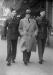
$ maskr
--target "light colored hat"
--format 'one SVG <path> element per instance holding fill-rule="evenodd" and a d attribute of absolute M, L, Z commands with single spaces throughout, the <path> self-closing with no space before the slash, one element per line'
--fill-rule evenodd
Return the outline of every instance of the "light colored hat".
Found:
<path fill-rule="evenodd" d="M 26 11 L 26 14 L 30 14 L 31 12 L 30 8 L 29 10 L 28 8 Z"/>

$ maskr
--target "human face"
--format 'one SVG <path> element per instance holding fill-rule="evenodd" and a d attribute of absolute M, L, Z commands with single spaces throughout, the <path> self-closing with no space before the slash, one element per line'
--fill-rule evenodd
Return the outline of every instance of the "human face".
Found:
<path fill-rule="evenodd" d="M 30 14 L 26 14 L 26 18 L 30 18 Z"/>
<path fill-rule="evenodd" d="M 43 12 L 40 12 L 40 14 L 43 18 L 45 15 L 45 11 L 41 11 Z"/>
<path fill-rule="evenodd" d="M 12 17 L 15 16 L 16 12 L 17 11 L 12 11 Z"/>

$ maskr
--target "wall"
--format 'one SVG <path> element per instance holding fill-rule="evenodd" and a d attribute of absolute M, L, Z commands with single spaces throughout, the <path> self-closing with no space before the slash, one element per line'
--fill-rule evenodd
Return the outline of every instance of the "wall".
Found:
<path fill-rule="evenodd" d="M 24 0 L 4 0 L 3 5 L 6 7 L 15 9 L 19 9 L 23 1 Z"/>
<path fill-rule="evenodd" d="M 51 24 L 52 24 L 52 2 L 48 2 L 48 17 Z"/>
<path fill-rule="evenodd" d="M 53 26 L 53 1 L 52 3 L 52 28 Z"/>

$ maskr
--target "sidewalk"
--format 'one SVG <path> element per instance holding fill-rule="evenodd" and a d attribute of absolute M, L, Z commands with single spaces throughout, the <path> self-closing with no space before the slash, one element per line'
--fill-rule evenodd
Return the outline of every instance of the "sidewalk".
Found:
<path fill-rule="evenodd" d="M 38 63 L 39 59 L 38 58 L 38 47 L 36 53 L 34 53 L 32 52 L 30 60 L 30 64 L 29 62 L 28 66 L 25 66 L 22 60 L 23 58 L 22 57 L 22 53 L 20 49 L 22 48 L 20 48 L 20 44 L 18 44 L 17 49 L 16 63 L 11 65 L 9 68 L 6 64 L 6 62 L 7 48 L 6 49 L 7 44 L 6 41 L 1 41 L 0 39 L 0 75 L 53 75 L 53 48 L 47 47 L 45 49 L 44 58 L 45 62 L 41 65 Z"/>

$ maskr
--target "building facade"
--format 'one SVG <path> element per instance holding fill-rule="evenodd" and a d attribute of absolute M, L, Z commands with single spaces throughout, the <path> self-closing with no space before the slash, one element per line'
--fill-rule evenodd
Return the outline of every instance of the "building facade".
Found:
<path fill-rule="evenodd" d="M 46 16 L 49 20 L 53 28 L 53 1 L 48 1 L 46 0 Z"/>
<path fill-rule="evenodd" d="M 32 15 L 36 15 L 34 16 L 39 15 L 39 13 L 41 9 L 42 8 L 46 9 L 46 17 L 49 18 L 50 21 L 52 26 L 53 26 L 53 1 L 52 0 L 48 1 L 50 0 L 1 0 L 3 4 L 2 9 L 0 9 L 0 11 L 4 11 L 1 13 L 0 12 L 1 16 L 3 12 L 4 15 L 6 13 L 5 11 L 5 7 L 6 9 L 9 8 L 13 8 L 17 10 L 20 9 L 21 10 L 21 14 L 27 9 L 25 8 L 29 8 L 27 7 L 31 8 L 32 12 Z M 4 6 L 4 7 L 3 8 L 3 6 Z M 4 13 L 4 12 L 5 12 L 5 13 Z"/>

